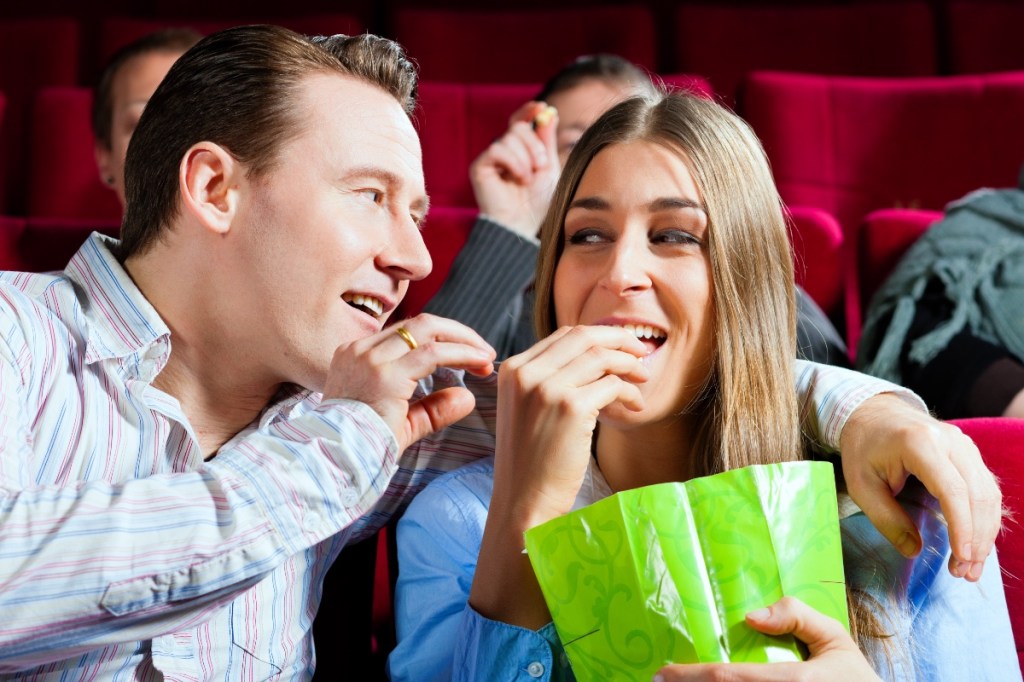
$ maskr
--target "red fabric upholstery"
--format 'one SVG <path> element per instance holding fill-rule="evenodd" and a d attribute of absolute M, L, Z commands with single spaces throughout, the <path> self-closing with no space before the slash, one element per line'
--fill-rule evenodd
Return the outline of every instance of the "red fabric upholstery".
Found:
<path fill-rule="evenodd" d="M 1024 420 L 1000 418 L 977 418 L 952 421 L 977 443 L 986 464 L 993 472 L 1001 484 L 1004 504 L 1013 516 L 1004 522 L 1004 526 L 996 542 L 1011 623 L 1022 671 L 1024 671 L 1024 524 L 1024 436 Z"/>
<path fill-rule="evenodd" d="M 111 222 L 119 222 L 122 211 L 115 193 L 101 181 L 94 156 L 94 139 L 90 121 L 93 92 L 88 88 L 54 87 L 41 89 L 35 99 L 32 133 L 32 156 L 29 168 L 29 197 L 27 209 L 29 215 L 54 218 L 95 219 Z"/>
<path fill-rule="evenodd" d="M 282 26 L 303 34 L 311 35 L 343 33 L 348 34 L 360 34 L 366 29 L 360 20 L 348 14 L 332 13 L 319 15 L 276 17 L 272 15 L 235 17 L 231 19 L 198 18 L 194 20 L 180 19 L 146 19 L 123 17 L 107 17 L 102 22 L 100 31 L 99 62 L 100 67 L 120 48 L 148 34 L 164 28 L 177 27 L 190 27 L 205 35 L 234 26 L 255 23 L 270 23 Z"/>
<path fill-rule="evenodd" d="M 955 73 L 978 73 L 1024 69 L 1024 52 L 1021 48 L 1020 39 L 1021 28 L 1024 24 L 1024 5 L 1019 2 L 988 2 L 975 0 L 948 3 L 948 55 L 951 69 Z"/>
<path fill-rule="evenodd" d="M 472 228 L 477 212 L 476 208 L 459 208 L 431 207 L 423 229 L 423 236 L 433 261 L 432 273 L 422 280 L 410 283 L 408 292 L 402 304 L 400 313 L 404 316 L 411 316 L 419 313 L 442 285 L 455 258 L 465 243 Z"/>
<path fill-rule="evenodd" d="M 501 11 L 497 12 L 430 10 L 398 8 L 393 17 L 394 36 L 420 64 L 424 79 L 440 81 L 482 82 L 543 82 L 555 68 L 580 55 L 601 52 L 615 53 L 652 70 L 655 66 L 655 41 L 653 20 L 649 10 L 641 6 L 599 6 L 576 9 Z"/>
<path fill-rule="evenodd" d="M 416 120 L 422 143 L 427 189 L 434 205 L 473 207 L 475 203 L 468 175 L 470 163 L 495 139 L 504 133 L 507 128 L 510 115 L 539 92 L 540 85 L 472 85 L 452 83 L 422 82 L 419 91 L 420 97 Z"/>
<path fill-rule="evenodd" d="M 63 270 L 71 258 L 92 232 L 97 231 L 113 236 L 117 236 L 120 226 L 119 222 L 37 218 L 31 217 L 24 220 L 24 226 L 17 243 L 17 247 L 20 263 L 20 269 L 27 271 L 42 271 Z"/>
<path fill-rule="evenodd" d="M 925 2 L 902 2 L 886 4 L 861 4 L 821 6 L 718 6 L 714 4 L 681 4 L 675 13 L 674 68 L 707 77 L 716 91 L 731 100 L 746 73 L 758 69 L 771 69 L 867 76 L 919 76 L 936 74 L 936 50 L 932 15 Z"/>
<path fill-rule="evenodd" d="M 7 96 L 7 107 L 0 136 L 0 171 L 3 175 L 3 181 L 0 185 L 0 209 L 18 213 L 24 209 L 29 153 L 28 142 L 32 102 L 35 91 L 42 87 L 54 85 L 75 85 L 78 76 L 79 32 L 77 23 L 70 19 L 55 19 L 0 20 L 0 91 Z"/>
<path fill-rule="evenodd" d="M 686 89 L 710 98 L 714 97 L 715 93 L 710 83 L 703 77 L 691 74 L 672 73 L 659 76 L 661 80 L 665 85 L 675 88 Z"/>
<path fill-rule="evenodd" d="M 868 79 L 761 72 L 752 74 L 746 84 L 744 114 L 764 143 L 782 198 L 789 204 L 821 207 L 837 217 L 849 241 L 861 219 L 872 210 L 893 207 L 940 209 L 948 202 L 982 186 L 1014 186 L 1024 154 L 1024 136 L 1020 132 L 1020 121 L 1024 119 L 1024 73 L 911 79 Z"/>
<path fill-rule="evenodd" d="M 19 271 L 24 270 L 21 257 L 18 251 L 18 243 L 25 229 L 25 219 L 20 217 L 0 216 L 0 270 L 10 270 Z"/>
<path fill-rule="evenodd" d="M 942 212 L 904 209 L 882 209 L 869 214 L 858 232 L 856 248 L 848 248 L 846 301 L 848 346 L 854 350 L 858 343 L 864 314 L 875 292 L 882 285 L 905 252 L 931 225 L 943 217 Z"/>
<path fill-rule="evenodd" d="M 841 309 L 843 280 L 842 261 L 843 234 L 838 222 L 824 210 L 808 207 L 789 207 L 791 226 L 790 236 L 793 248 L 796 281 L 828 315 L 833 316 Z"/>

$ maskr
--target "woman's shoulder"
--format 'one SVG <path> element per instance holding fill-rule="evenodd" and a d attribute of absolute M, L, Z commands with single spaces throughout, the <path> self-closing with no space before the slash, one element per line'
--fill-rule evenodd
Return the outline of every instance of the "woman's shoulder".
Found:
<path fill-rule="evenodd" d="M 494 464 L 493 457 L 488 457 L 463 466 L 439 476 L 416 495 L 403 516 L 401 523 L 407 525 L 414 522 L 426 525 L 432 518 L 441 516 L 448 520 L 461 520 L 481 525 L 489 506 L 493 485 Z"/>

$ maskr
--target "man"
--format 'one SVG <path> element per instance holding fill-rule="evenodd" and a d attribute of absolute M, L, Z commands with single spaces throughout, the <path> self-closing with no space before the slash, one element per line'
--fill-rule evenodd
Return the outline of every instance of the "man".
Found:
<path fill-rule="evenodd" d="M 149 34 L 123 47 L 111 58 L 98 81 L 93 102 L 92 123 L 95 140 L 95 157 L 102 182 L 116 193 L 122 208 L 125 204 L 124 187 L 124 163 L 129 141 L 147 102 L 174 62 L 179 57 L 202 38 L 200 34 L 188 28 L 171 28 Z"/>
<path fill-rule="evenodd" d="M 410 280 L 425 276 L 431 264 L 417 228 L 427 209 L 418 140 L 410 121 L 416 73 L 395 44 L 372 36 L 328 39 L 322 46 L 282 29 L 249 26 L 207 37 L 177 61 L 148 104 L 129 147 L 126 166 L 126 213 L 120 242 L 94 235 L 59 276 L 6 273 L 0 279 L 0 621 L 0 672 L 46 679 L 113 677 L 180 679 L 306 678 L 314 662 L 310 629 L 324 572 L 345 543 L 375 531 L 429 478 L 493 448 L 494 381 L 480 389 L 472 417 L 446 429 L 473 409 L 473 397 L 444 366 L 491 377 L 494 352 L 472 330 L 449 320 L 424 315 L 384 329 Z M 880 410 L 899 410 L 900 399 L 879 396 L 857 410 L 859 402 L 889 385 L 831 379 L 827 371 L 805 383 L 812 400 L 828 396 L 834 408 L 821 411 L 828 446 L 844 445 L 863 472 L 889 473 L 871 492 L 888 500 L 898 477 L 921 468 L 929 486 L 955 470 L 950 461 L 975 474 L 978 454 L 952 439 L 932 438 L 933 447 L 895 449 L 889 445 L 892 428 L 864 428 Z M 950 499 L 962 513 L 950 523 L 983 559 L 998 526 L 998 490 L 985 470 Z M 908 452 L 920 456 L 950 449 L 949 459 L 924 456 L 924 467 L 904 466 Z M 433 381 L 433 393 L 416 392 L 423 379 Z M 930 421 L 913 433 L 942 433 Z"/>

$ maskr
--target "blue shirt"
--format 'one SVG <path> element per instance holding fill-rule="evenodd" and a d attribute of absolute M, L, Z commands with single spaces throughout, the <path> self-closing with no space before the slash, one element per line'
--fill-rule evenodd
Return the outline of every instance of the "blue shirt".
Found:
<path fill-rule="evenodd" d="M 398 540 L 400 571 L 396 594 L 396 616 L 399 644 L 388 661 L 391 680 L 574 680 L 552 624 L 535 631 L 487 619 L 467 604 L 493 486 L 493 459 L 470 464 L 433 482 L 413 503 L 399 525 Z M 882 627 L 896 634 L 891 666 L 883 652 L 870 649 L 865 653 L 881 677 L 892 680 L 1021 680 L 996 555 L 989 557 L 981 582 L 974 584 L 952 577 L 945 568 L 949 555 L 948 537 L 940 517 L 927 505 L 908 509 L 920 526 L 925 548 L 915 560 L 904 560 L 860 512 L 842 519 L 848 583 L 865 590 L 882 605 Z M 599 471 L 591 466 L 574 507 L 580 508 L 612 493 Z"/>

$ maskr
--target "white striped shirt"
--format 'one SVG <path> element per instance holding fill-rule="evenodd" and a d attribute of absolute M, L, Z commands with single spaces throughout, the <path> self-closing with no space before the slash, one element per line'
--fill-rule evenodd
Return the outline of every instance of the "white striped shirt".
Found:
<path fill-rule="evenodd" d="M 152 386 L 171 350 L 169 329 L 109 251 L 106 238 L 94 234 L 60 275 L 9 273 L 0 274 L 0 672 L 31 680 L 224 680 L 301 679 L 313 674 L 311 626 L 324 573 L 346 542 L 373 533 L 432 477 L 493 451 L 495 380 L 474 381 L 478 411 L 462 423 L 421 441 L 397 458 L 395 437 L 368 406 L 349 400 L 320 401 L 318 394 L 297 392 L 268 407 L 258 420 L 221 447 L 216 457 L 204 463 L 197 439 L 177 400 Z M 797 386 L 813 395 L 808 430 L 826 444 L 836 444 L 848 414 L 864 399 L 892 386 L 843 371 L 800 363 Z M 457 383 L 458 373 L 439 371 L 433 383 Z"/>

